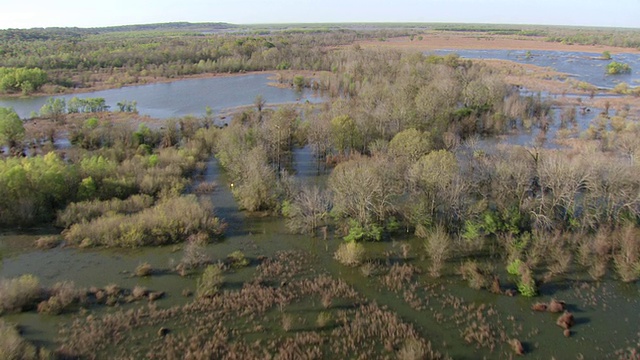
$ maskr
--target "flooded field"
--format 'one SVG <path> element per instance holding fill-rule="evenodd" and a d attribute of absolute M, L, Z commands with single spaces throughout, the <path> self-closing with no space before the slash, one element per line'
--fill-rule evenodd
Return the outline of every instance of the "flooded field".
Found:
<path fill-rule="evenodd" d="M 609 60 L 602 59 L 598 54 L 590 53 L 558 51 L 544 51 L 536 50 L 532 51 L 516 50 L 442 50 L 435 53 L 444 54 L 455 53 L 464 58 L 477 59 L 494 59 L 507 60 L 525 64 L 530 64 L 542 67 L 547 67 L 559 72 L 567 74 L 569 78 L 587 82 L 600 88 L 610 89 L 619 83 L 624 82 L 632 86 L 638 86 L 640 82 L 640 55 L 626 53 L 616 54 Z M 606 66 L 613 61 L 628 64 L 632 70 L 629 74 L 607 75 Z"/>
<path fill-rule="evenodd" d="M 239 211 L 216 161 L 208 163 L 205 180 L 222 184 L 212 197 L 218 213 L 230 226 L 223 241 L 208 246 L 205 253 L 214 261 L 222 260 L 235 250 L 241 250 L 251 261 L 249 267 L 225 274 L 224 292 L 230 296 L 252 283 L 264 259 L 279 258 L 286 264 L 300 257 L 307 264 L 290 278 L 292 283 L 297 279 L 316 279 L 317 274 L 326 274 L 329 278 L 338 279 L 358 295 L 354 298 L 337 300 L 327 307 L 319 305 L 322 295 L 295 296 L 279 310 L 276 304 L 266 310 L 264 318 L 243 323 L 241 329 L 252 323 L 260 329 L 244 333 L 237 341 L 274 341 L 314 333 L 316 316 L 329 312 L 332 319 L 338 319 L 343 305 L 355 312 L 362 310 L 360 304 L 372 304 L 399 316 L 398 320 L 414 327 L 420 337 L 431 343 L 433 350 L 456 359 L 493 358 L 510 358 L 513 353 L 508 344 L 508 339 L 517 338 L 533 358 L 548 358 L 560 354 L 571 354 L 570 358 L 617 358 L 616 351 L 634 345 L 638 340 L 640 289 L 637 284 L 622 284 L 610 278 L 595 283 L 579 269 L 539 287 L 540 296 L 533 299 L 500 295 L 470 289 L 458 278 L 456 266 L 463 258 L 451 260 L 440 280 L 429 278 L 421 240 L 409 235 L 379 243 L 366 244 L 372 273 L 342 266 L 332 258 L 341 238 L 324 239 L 289 234 L 280 218 L 249 216 Z M 42 230 L 39 234 L 27 235 L 4 234 L 0 239 L 3 255 L 1 273 L 3 277 L 15 277 L 25 273 L 35 274 L 45 286 L 60 281 L 72 281 L 81 287 L 104 286 L 114 283 L 126 289 L 137 285 L 167 294 L 150 308 L 143 304 L 123 304 L 115 307 L 89 306 L 88 311 L 98 316 L 125 314 L 129 310 L 157 312 L 163 309 L 180 312 L 194 300 L 182 295 L 185 289 L 195 291 L 195 276 L 180 276 L 171 269 L 183 254 L 180 246 L 127 250 L 83 250 L 63 247 L 45 251 L 33 249 L 33 241 L 48 230 Z M 65 314 L 56 316 L 24 313 L 6 316 L 7 320 L 20 324 L 25 337 L 37 343 L 55 348 L 59 330 L 68 328 L 78 314 Z M 535 313 L 529 309 L 536 301 L 548 301 L 552 298 L 562 299 L 576 316 L 576 324 L 570 338 L 564 338 L 553 314 Z M 190 334 L 183 325 L 157 320 L 136 325 L 145 339 L 163 325 L 176 336 Z M 315 162 L 303 148 L 294 157 L 302 179 L 311 179 Z M 138 341 L 122 340 L 117 347 L 123 354 L 145 354 L 149 349 Z M 155 272 L 152 276 L 141 278 L 133 276 L 134 269 L 143 262 L 150 263 Z M 282 330 L 282 311 L 291 316 L 293 330 Z M 504 290 L 515 286 L 506 273 L 501 270 Z M 336 325 L 317 333 L 325 337 L 340 327 Z M 166 350 L 162 342 L 151 341 L 150 345 Z M 330 358 L 333 350 L 326 348 L 322 354 Z M 487 254 L 486 263 L 493 262 L 491 254 Z"/>
<path fill-rule="evenodd" d="M 223 238 L 205 246 L 202 255 L 211 263 L 226 263 L 220 294 L 212 297 L 193 297 L 201 271 L 182 273 L 175 267 L 188 251 L 185 245 L 123 249 L 82 249 L 63 245 L 49 250 L 37 250 L 35 243 L 42 236 L 59 234 L 60 228 L 46 228 L 0 233 L 0 278 L 14 278 L 28 273 L 36 276 L 44 287 L 68 280 L 83 288 L 96 288 L 79 310 L 58 315 L 40 314 L 33 310 L 1 317 L 18 325 L 23 336 L 38 345 L 86 358 L 179 358 L 188 355 L 194 358 L 217 358 L 228 355 L 243 358 L 398 358 L 509 359 L 521 352 L 534 359 L 637 359 L 640 342 L 640 283 L 621 283 L 610 270 L 601 280 L 594 281 L 584 268 L 573 263 L 565 274 L 540 281 L 536 298 L 515 295 L 517 283 L 490 239 L 474 259 L 500 278 L 481 290 L 474 289 L 460 276 L 460 265 L 470 259 L 463 238 L 454 240 L 457 250 L 445 264 L 441 278 L 432 278 L 423 240 L 411 233 L 400 231 L 382 241 L 365 243 L 367 261 L 358 268 L 345 267 L 333 258 L 343 239 L 330 230 L 326 236 L 294 235 L 288 230 L 283 217 L 241 211 L 231 191 L 232 184 L 216 158 L 212 157 L 197 182 L 216 183 L 215 191 L 199 196 L 211 199 L 217 216 L 229 224 Z M 260 93 L 271 103 L 317 100 L 286 90 L 266 86 L 267 74 L 251 76 L 192 80 L 83 94 L 87 97 L 106 97 L 108 105 L 123 99 L 137 100 L 140 113 L 160 118 L 202 113 L 208 104 L 215 110 L 249 104 Z M 506 135 L 475 139 L 477 148 L 490 150 L 501 144 L 557 148 L 556 138 L 576 138 L 589 127 L 603 109 L 554 105 L 546 124 L 517 125 Z M 605 62 L 574 53 L 532 52 L 532 58 L 523 58 L 523 53 L 502 51 L 455 51 L 464 57 L 502 58 L 581 73 L 576 77 L 603 87 L 612 87 L 615 81 L 637 82 L 640 66 L 637 58 L 621 58 L 635 69 L 629 77 L 613 79 L 602 75 Z M 317 161 L 310 146 L 294 149 L 288 167 L 295 181 L 325 187 L 329 170 Z M 0 100 L 0 106 L 14 106 L 22 116 L 40 107 L 45 98 Z M 538 303 L 552 304 L 552 298 L 564 302 L 559 313 L 531 310 Z M 163 294 L 154 299 L 131 297 L 136 286 Z M 237 268 L 229 264 L 229 255 L 239 250 L 246 256 L 247 264 Z M 556 322 L 564 309 L 573 313 L 572 326 L 566 330 Z M 111 303 L 99 299 L 114 283 L 118 287 Z M 150 264 L 149 276 L 135 276 L 140 264 Z M 573 108 L 574 119 L 567 121 L 563 117 L 568 108 Z"/>

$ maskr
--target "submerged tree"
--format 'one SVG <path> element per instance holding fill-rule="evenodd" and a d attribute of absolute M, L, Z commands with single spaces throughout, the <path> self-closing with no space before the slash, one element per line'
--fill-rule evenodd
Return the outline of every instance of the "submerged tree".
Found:
<path fill-rule="evenodd" d="M 362 156 L 340 164 L 333 171 L 329 179 L 329 189 L 333 192 L 334 213 L 336 217 L 348 220 L 351 233 L 358 232 L 363 233 L 356 238 L 372 238 L 379 239 L 379 227 L 385 225 L 395 211 L 396 198 L 404 192 L 403 184 L 391 161 L 382 157 L 370 158 Z"/>
<path fill-rule="evenodd" d="M 293 233 L 312 233 L 322 225 L 328 213 L 330 206 L 330 201 L 328 195 L 316 186 L 311 187 L 303 187 L 301 191 L 297 194 L 294 197 L 283 212 L 287 217 L 287 226 Z"/>

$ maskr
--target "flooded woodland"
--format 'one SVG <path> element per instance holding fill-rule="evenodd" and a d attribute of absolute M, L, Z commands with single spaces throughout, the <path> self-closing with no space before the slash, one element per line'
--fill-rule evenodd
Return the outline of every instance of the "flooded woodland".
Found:
<path fill-rule="evenodd" d="M 399 26 L 374 28 L 243 31 L 172 35 L 173 47 L 164 44 L 161 30 L 138 36 L 107 33 L 15 34 L 0 49 L 0 77 L 34 76 L 34 68 L 49 74 L 40 86 L 1 82 L 0 117 L 0 358 L 5 359 L 272 359 L 500 359 L 521 356 L 538 359 L 638 359 L 640 355 L 640 156 L 640 50 L 616 51 L 619 39 L 596 37 L 606 52 L 444 48 L 426 52 L 406 45 L 444 32 L 452 39 L 479 34 Z M 537 49 L 561 36 L 576 40 L 567 28 L 546 36 L 540 28 L 532 41 Z M 607 64 L 628 64 L 617 74 Z M 503 36 L 486 29 L 482 36 Z"/>

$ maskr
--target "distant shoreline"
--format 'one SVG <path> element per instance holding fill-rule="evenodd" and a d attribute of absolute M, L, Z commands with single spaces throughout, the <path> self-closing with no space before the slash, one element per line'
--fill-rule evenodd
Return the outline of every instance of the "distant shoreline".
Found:
<path fill-rule="evenodd" d="M 526 50 L 549 51 L 561 51 L 584 52 L 598 54 L 608 50 L 611 54 L 622 53 L 631 53 L 640 54 L 639 49 L 599 45 L 593 45 L 567 44 L 545 41 L 538 37 L 520 37 L 516 38 L 512 35 L 489 35 L 478 33 L 439 32 L 432 33 L 424 33 L 419 41 L 419 36 L 415 36 L 413 40 L 408 36 L 386 39 L 385 41 L 373 40 L 361 41 L 357 43 L 364 48 L 392 48 L 402 50 L 432 51 L 448 49 L 453 50 Z"/>

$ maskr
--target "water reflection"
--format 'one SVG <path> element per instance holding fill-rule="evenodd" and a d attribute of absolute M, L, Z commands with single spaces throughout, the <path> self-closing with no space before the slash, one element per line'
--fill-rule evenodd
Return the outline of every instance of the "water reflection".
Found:
<path fill-rule="evenodd" d="M 323 99 L 310 91 L 298 92 L 290 88 L 280 88 L 269 85 L 271 74 L 250 74 L 248 75 L 181 80 L 173 82 L 135 86 L 78 94 L 61 95 L 53 98 L 62 98 L 67 101 L 76 96 L 81 99 L 103 97 L 112 110 L 117 108 L 117 103 L 124 100 L 137 102 L 137 108 L 140 114 L 162 119 L 192 115 L 204 115 L 206 107 L 210 106 L 215 113 L 222 110 L 252 104 L 257 95 L 262 95 L 268 104 L 304 102 L 319 102 Z M 37 97 L 13 98 L 0 99 L 0 107 L 13 107 L 22 118 L 28 118 L 32 112 L 38 112 L 50 96 L 41 96 Z"/>

